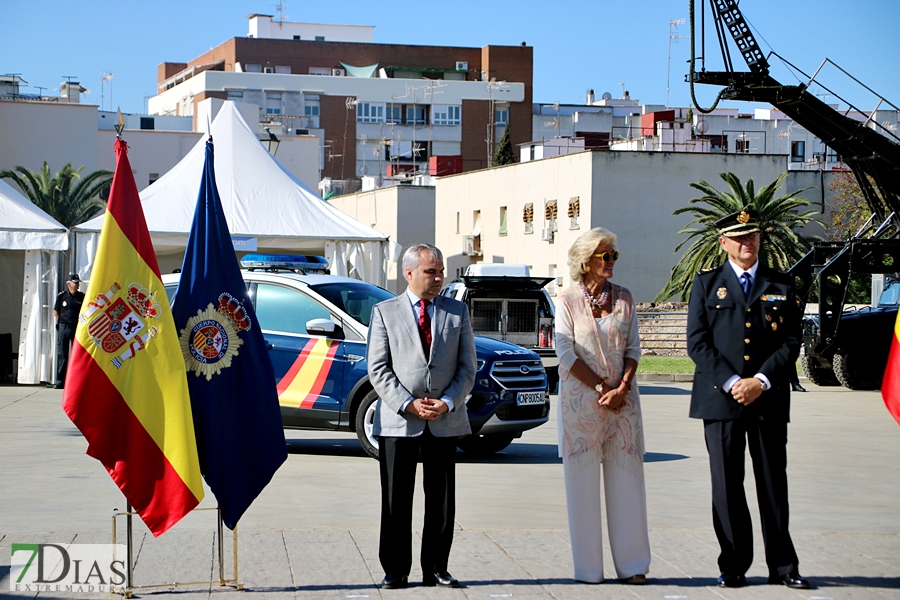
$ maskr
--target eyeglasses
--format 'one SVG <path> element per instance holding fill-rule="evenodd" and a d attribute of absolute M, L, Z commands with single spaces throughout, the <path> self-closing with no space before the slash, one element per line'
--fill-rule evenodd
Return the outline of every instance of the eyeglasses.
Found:
<path fill-rule="evenodd" d="M 610 262 L 610 258 L 613 261 L 617 261 L 620 255 L 621 254 L 617 251 L 609 252 L 605 252 L 593 254 L 590 256 L 599 258 L 605 262 Z"/>

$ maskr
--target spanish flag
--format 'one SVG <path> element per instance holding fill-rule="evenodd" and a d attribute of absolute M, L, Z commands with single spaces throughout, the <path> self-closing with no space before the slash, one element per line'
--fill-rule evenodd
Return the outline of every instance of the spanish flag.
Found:
<path fill-rule="evenodd" d="M 127 154 L 127 145 L 120 137 L 115 144 L 117 163 L 95 261 L 78 324 L 65 384 L 62 408 L 88 441 L 87 453 L 101 462 L 155 537 L 161 535 L 195 507 L 204 496 L 184 362 L 173 318 L 150 238 Z"/>
<path fill-rule="evenodd" d="M 883 399 L 888 410 L 900 425 L 900 313 L 898 313 L 893 334 L 890 352 L 882 384 L 882 393 Z"/>

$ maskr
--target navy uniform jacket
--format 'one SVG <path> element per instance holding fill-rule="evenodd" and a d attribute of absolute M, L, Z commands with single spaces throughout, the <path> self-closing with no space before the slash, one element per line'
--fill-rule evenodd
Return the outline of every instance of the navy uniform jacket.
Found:
<path fill-rule="evenodd" d="M 694 279 L 689 306 L 687 337 L 688 354 L 696 364 L 690 408 L 690 417 L 712 420 L 728 420 L 737 419 L 747 413 L 771 419 L 789 421 L 790 395 L 790 370 L 794 369 L 801 342 L 801 314 L 792 277 L 760 264 L 749 294 L 746 298 L 732 267 L 727 263 L 717 268 L 697 274 Z M 758 373 L 764 374 L 773 386 L 748 406 L 743 406 L 721 388 L 735 373 L 744 379 Z"/>

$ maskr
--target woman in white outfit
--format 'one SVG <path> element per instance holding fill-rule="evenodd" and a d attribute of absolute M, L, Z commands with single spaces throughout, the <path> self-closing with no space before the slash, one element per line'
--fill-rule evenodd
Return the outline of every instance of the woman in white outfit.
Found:
<path fill-rule="evenodd" d="M 644 584 L 651 560 L 643 472 L 644 445 L 639 392 L 635 377 L 640 354 L 637 318 L 633 298 L 629 290 L 610 282 L 618 255 L 615 235 L 602 227 L 581 234 L 568 252 L 568 264 L 574 285 L 558 295 L 556 310 L 556 350 L 560 364 L 559 410 L 560 452 L 563 459 L 569 526 L 576 580 L 588 583 L 603 582 L 601 488 L 605 502 L 611 552 L 617 578 L 625 584 Z"/>

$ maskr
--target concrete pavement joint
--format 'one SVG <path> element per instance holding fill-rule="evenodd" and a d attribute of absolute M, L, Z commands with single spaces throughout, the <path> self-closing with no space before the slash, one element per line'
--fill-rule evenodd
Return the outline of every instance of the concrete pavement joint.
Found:
<path fill-rule="evenodd" d="M 518 560 L 510 553 L 506 549 L 506 548 L 490 535 L 489 531 L 483 531 L 483 534 L 493 543 L 515 564 L 521 569 L 554 600 L 559 600 L 556 596 Z"/>
<path fill-rule="evenodd" d="M 349 536 L 355 547 L 357 552 L 372 580 L 373 585 L 378 589 L 381 596 L 380 588 L 377 588 L 379 581 L 375 579 L 375 575 L 369 566 L 368 561 L 366 561 L 365 557 L 359 544 L 352 532 L 353 531 L 348 531 Z"/>

